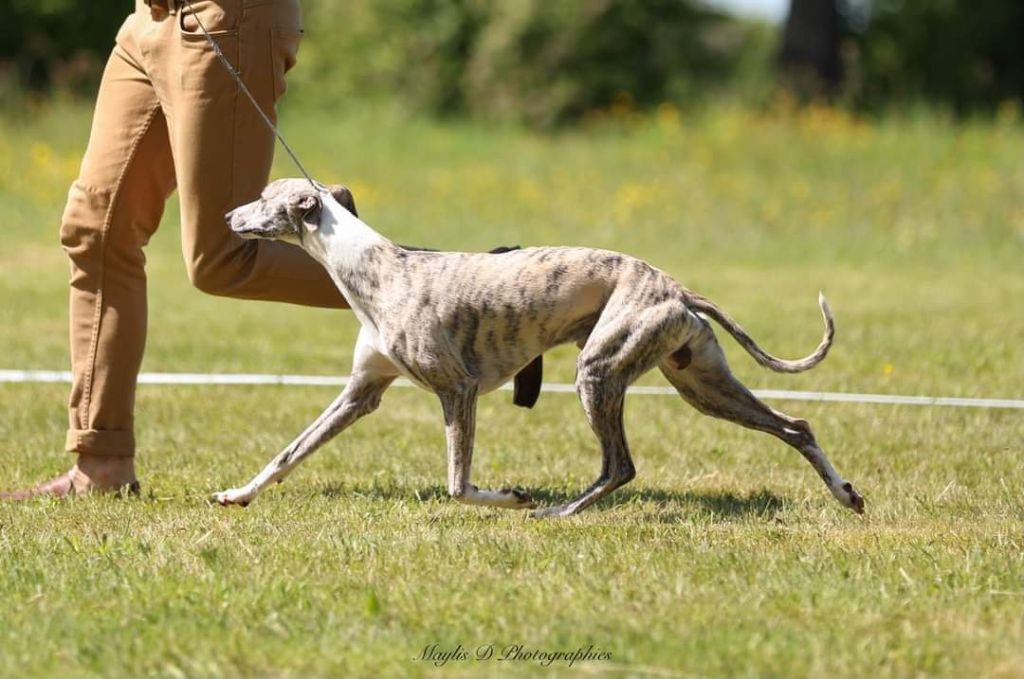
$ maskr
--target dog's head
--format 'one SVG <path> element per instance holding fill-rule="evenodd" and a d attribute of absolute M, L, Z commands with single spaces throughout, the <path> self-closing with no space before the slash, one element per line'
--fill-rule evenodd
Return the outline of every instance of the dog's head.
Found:
<path fill-rule="evenodd" d="M 239 207 L 227 213 L 225 218 L 231 229 L 245 239 L 263 238 L 284 240 L 301 243 L 304 234 L 318 230 L 323 209 L 323 196 L 306 179 L 281 179 L 273 182 L 265 188 L 259 199 Z M 343 185 L 334 185 L 326 188 L 336 201 L 354 215 L 358 215 L 351 191 Z"/>

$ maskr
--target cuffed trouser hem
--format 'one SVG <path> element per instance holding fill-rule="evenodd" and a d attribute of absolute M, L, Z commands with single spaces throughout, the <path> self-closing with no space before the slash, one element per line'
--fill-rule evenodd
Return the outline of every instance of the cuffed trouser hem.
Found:
<path fill-rule="evenodd" d="M 91 430 L 76 430 L 72 429 L 67 432 L 65 448 L 70 453 L 100 456 L 123 457 L 133 457 L 135 453 L 135 441 L 133 432 L 121 431 Z"/>

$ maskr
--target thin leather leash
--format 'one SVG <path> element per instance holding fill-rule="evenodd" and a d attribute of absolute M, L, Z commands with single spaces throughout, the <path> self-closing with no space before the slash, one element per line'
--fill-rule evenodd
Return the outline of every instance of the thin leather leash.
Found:
<path fill-rule="evenodd" d="M 217 42 L 206 28 L 192 4 L 191 0 L 183 0 L 184 4 L 195 19 L 205 38 L 218 58 L 236 82 L 240 90 L 244 93 L 267 126 L 273 133 L 290 157 L 293 162 L 303 175 L 316 191 L 323 192 L 327 190 L 323 184 L 314 180 L 268 115 L 261 107 L 249 89 L 243 81 L 239 73 L 226 57 Z"/>

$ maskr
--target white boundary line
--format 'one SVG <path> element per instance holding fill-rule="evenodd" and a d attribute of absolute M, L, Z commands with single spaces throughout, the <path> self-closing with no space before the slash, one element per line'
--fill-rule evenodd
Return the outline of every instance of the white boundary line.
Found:
<path fill-rule="evenodd" d="M 758 397 L 770 400 L 789 400 L 873 404 L 987 408 L 992 409 L 1024 409 L 1024 400 L 918 396 L 777 390 L 753 390 Z M 154 385 L 278 385 L 301 386 L 344 386 L 349 378 L 324 376 L 228 373 L 218 374 L 196 373 L 151 373 L 139 374 L 138 383 Z M 66 371 L 20 370 L 0 370 L 0 383 L 71 383 L 71 373 Z M 630 393 L 641 395 L 676 395 L 675 390 L 669 387 L 635 386 L 630 388 Z M 558 393 L 575 393 L 575 385 L 559 383 L 543 383 L 542 391 Z M 396 380 L 396 386 L 408 387 L 413 386 L 408 380 Z M 512 384 L 506 384 L 500 389 L 511 390 Z"/>

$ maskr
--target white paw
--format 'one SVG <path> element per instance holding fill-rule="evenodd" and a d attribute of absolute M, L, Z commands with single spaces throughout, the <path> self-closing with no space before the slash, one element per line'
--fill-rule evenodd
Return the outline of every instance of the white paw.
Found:
<path fill-rule="evenodd" d="M 503 507 L 517 509 L 533 509 L 537 507 L 537 503 L 526 493 L 522 491 L 514 489 L 501 489 L 500 493 L 503 497 L 504 502 Z"/>
<path fill-rule="evenodd" d="M 246 507 L 253 499 L 252 494 L 243 489 L 231 489 L 213 494 L 213 500 L 222 506 L 235 505 Z"/>

